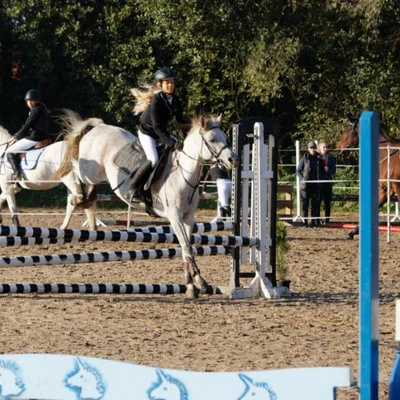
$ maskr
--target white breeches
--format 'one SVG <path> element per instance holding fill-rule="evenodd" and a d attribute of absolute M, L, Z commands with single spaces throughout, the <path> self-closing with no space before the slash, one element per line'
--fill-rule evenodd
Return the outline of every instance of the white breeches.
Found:
<path fill-rule="evenodd" d="M 217 179 L 216 184 L 217 182 L 218 200 L 218 204 L 220 207 L 229 206 L 230 202 L 229 201 L 230 195 L 231 197 L 232 184 L 231 180 L 227 179 Z"/>
<path fill-rule="evenodd" d="M 31 140 L 24 138 L 21 139 L 15 142 L 9 147 L 7 149 L 5 153 L 7 154 L 10 153 L 19 153 L 29 149 L 36 145 L 36 144 L 40 142 Z"/>
<path fill-rule="evenodd" d="M 145 153 L 146 157 L 151 163 L 152 167 L 154 168 L 158 160 L 158 155 L 157 151 L 156 140 L 150 136 L 143 134 L 139 129 L 138 133 L 138 137 L 141 144 Z"/>

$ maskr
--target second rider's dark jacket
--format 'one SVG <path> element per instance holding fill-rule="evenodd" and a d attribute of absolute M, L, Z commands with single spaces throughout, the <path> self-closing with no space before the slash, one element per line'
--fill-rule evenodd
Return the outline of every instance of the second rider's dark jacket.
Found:
<path fill-rule="evenodd" d="M 174 116 L 176 120 L 179 124 L 184 124 L 184 121 L 181 102 L 177 96 L 173 94 L 171 103 L 168 101 L 164 92 L 160 91 L 152 97 L 150 104 L 140 117 L 140 131 L 145 134 L 170 146 L 173 146 L 175 142 L 170 136 L 168 129 L 168 124 Z"/>
<path fill-rule="evenodd" d="M 35 141 L 40 141 L 49 138 L 49 115 L 48 111 L 46 107 L 43 103 L 39 102 L 36 106 L 31 109 L 28 115 L 27 119 L 24 124 L 14 136 L 18 140 L 25 138 Z"/>

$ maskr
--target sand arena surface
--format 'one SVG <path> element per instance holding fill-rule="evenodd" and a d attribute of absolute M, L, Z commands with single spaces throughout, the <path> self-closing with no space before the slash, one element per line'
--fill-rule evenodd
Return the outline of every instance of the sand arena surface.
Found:
<path fill-rule="evenodd" d="M 202 295 L 197 301 L 187 300 L 185 295 L 81 295 L 63 294 L 41 295 L 30 294 L 16 295 L 0 295 L 0 316 L 3 322 L 0 342 L 2 353 L 56 353 L 93 356 L 165 368 L 189 369 L 203 371 L 238 371 L 319 366 L 351 366 L 358 373 L 358 318 L 358 238 L 353 241 L 345 240 L 347 232 L 341 229 L 311 229 L 288 227 L 288 277 L 291 281 L 292 297 L 276 300 L 253 299 L 232 301 L 222 296 Z M 52 266 L 0 268 L 0 283 L 184 283 L 180 259 L 166 259 Z M 395 355 L 395 298 L 399 296 L 400 288 L 398 253 L 400 249 L 399 233 L 394 233 L 390 245 L 386 241 L 386 233 L 380 233 L 380 399 L 387 399 L 387 387 Z M 85 252 L 165 248 L 164 244 L 156 245 L 114 242 L 88 242 L 27 247 L 1 248 L 1 256 L 78 253 Z M 203 275 L 211 285 L 226 285 L 228 281 L 229 256 L 197 259 Z M 20 215 L 22 225 L 60 227 L 62 210 L 51 210 L 54 215 L 38 216 Z M 79 216 L 73 218 L 71 228 L 79 228 L 85 217 Z M 198 221 L 210 220 L 211 211 L 198 213 Z M 101 217 L 106 218 L 118 218 L 103 211 Z M 341 397 L 355 399 L 354 392 Z M 4 224 L 11 223 L 6 216 Z"/>

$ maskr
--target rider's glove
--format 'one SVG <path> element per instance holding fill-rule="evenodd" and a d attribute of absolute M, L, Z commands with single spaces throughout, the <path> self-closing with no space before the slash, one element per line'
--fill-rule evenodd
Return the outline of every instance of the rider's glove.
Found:
<path fill-rule="evenodd" d="M 176 141 L 174 145 L 174 149 L 180 151 L 184 150 L 183 149 L 183 144 L 182 142 Z"/>

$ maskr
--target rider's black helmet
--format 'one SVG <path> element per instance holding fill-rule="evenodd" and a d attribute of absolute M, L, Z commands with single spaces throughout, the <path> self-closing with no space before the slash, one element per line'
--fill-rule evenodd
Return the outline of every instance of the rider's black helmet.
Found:
<path fill-rule="evenodd" d="M 25 100 L 40 100 L 41 96 L 41 95 L 39 91 L 40 90 L 32 89 L 28 91 L 25 96 Z"/>
<path fill-rule="evenodd" d="M 166 67 L 159 69 L 155 74 L 155 81 L 157 81 L 157 82 L 169 79 L 176 79 L 176 76 L 174 72 L 171 68 Z"/>

